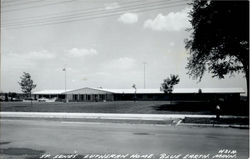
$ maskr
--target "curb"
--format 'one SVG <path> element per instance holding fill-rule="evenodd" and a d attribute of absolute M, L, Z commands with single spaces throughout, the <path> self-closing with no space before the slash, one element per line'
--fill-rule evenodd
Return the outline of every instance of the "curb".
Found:
<path fill-rule="evenodd" d="M 213 118 L 216 116 L 214 115 L 199 115 L 179 114 L 125 114 L 105 113 L 72 113 L 52 112 L 0 112 L 0 117 L 13 117 L 32 118 L 71 118 L 76 119 L 78 118 L 83 119 L 83 118 L 90 119 L 122 119 L 127 120 L 125 119 L 140 120 L 160 120 L 179 119 L 184 119 L 185 117 L 196 118 Z M 249 118 L 245 116 L 239 116 L 241 117 L 235 116 L 221 116 L 221 118 Z"/>
<path fill-rule="evenodd" d="M 50 112 L 46 113 L 36 112 L 0 112 L 0 117 L 3 118 L 47 118 L 51 119 L 55 118 L 56 119 L 105 119 L 124 120 L 151 120 L 162 121 L 167 120 L 180 119 L 186 117 L 182 115 L 167 115 L 147 114 L 118 114 L 98 113 L 54 113 Z"/>
<path fill-rule="evenodd" d="M 235 125 L 221 124 L 202 124 L 188 123 L 181 123 L 181 122 L 176 126 L 188 126 L 203 127 L 214 127 L 229 128 L 236 128 L 245 129 L 249 129 L 249 125 Z"/>
<path fill-rule="evenodd" d="M 98 121 L 102 120 L 104 122 L 111 121 L 125 123 L 123 122 L 134 123 L 151 123 L 166 124 L 170 124 L 176 126 L 185 126 L 206 127 L 219 127 L 230 128 L 228 127 L 234 128 L 249 129 L 249 125 L 239 125 L 217 124 L 206 124 L 186 123 L 182 123 L 182 121 L 185 117 L 196 118 L 215 118 L 215 115 L 199 115 L 177 114 L 121 114 L 99 113 L 74 113 L 42 112 L 0 112 L 0 119 L 6 119 L 4 118 L 13 119 L 28 119 L 32 120 L 36 119 L 63 120 L 77 120 Z M 246 119 L 249 117 L 243 116 L 222 116 L 220 117 L 225 119 L 230 118 L 237 118 Z"/>

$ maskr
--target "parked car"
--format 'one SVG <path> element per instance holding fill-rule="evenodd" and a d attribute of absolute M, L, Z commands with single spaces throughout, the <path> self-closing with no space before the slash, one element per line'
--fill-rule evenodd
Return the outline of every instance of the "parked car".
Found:
<path fill-rule="evenodd" d="M 18 102 L 19 101 L 23 101 L 21 99 L 17 98 L 12 98 L 11 101 Z"/>
<path fill-rule="evenodd" d="M 49 99 L 45 98 L 40 98 L 39 97 L 38 102 L 45 102 Z"/>
<path fill-rule="evenodd" d="M 50 99 L 42 97 L 43 98 L 39 98 L 38 101 L 39 102 L 55 102 L 57 98 L 52 98 Z"/>

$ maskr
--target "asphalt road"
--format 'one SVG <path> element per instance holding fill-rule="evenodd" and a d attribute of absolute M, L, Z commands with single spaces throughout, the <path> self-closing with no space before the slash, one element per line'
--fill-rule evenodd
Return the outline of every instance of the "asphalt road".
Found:
<path fill-rule="evenodd" d="M 226 149 L 231 150 L 231 154 L 226 153 L 226 155 L 231 155 L 237 152 L 237 158 L 248 159 L 248 130 L 244 129 L 222 128 L 207 128 L 195 127 L 173 126 L 161 125 L 139 124 L 100 123 L 94 122 L 79 122 L 40 120 L 13 120 L 1 119 L 0 140 L 0 159 L 6 159 L 24 158 L 35 159 L 31 156 L 41 156 L 41 154 L 50 154 L 52 158 L 59 154 L 72 154 L 76 155 L 99 154 L 129 154 L 129 156 L 135 154 L 153 154 L 153 157 L 149 155 L 149 158 L 156 159 L 163 157 L 163 154 L 180 155 L 180 159 L 189 154 L 209 155 L 209 159 L 218 153 L 218 151 Z M 225 156 L 225 153 L 220 154 Z"/>

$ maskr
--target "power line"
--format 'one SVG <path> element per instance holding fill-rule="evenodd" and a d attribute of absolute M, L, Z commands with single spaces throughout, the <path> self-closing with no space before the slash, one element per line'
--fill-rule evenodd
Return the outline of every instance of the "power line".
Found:
<path fill-rule="evenodd" d="M 96 8 L 98 9 L 85 10 L 79 13 L 77 13 L 67 12 L 71 14 L 65 15 L 56 14 L 58 15 L 59 16 L 54 16 L 55 14 L 49 14 L 52 16 L 48 17 L 40 16 L 35 16 L 28 18 L 20 19 L 20 18 L 13 22 L 13 20 L 11 21 L 7 21 L 7 24 L 4 25 L 18 24 L 18 23 L 33 22 L 45 20 L 53 20 L 55 18 L 73 18 L 85 15 L 91 15 L 93 13 L 100 14 L 104 14 L 110 12 L 101 8 Z M 165 4 L 163 3 L 162 2 L 167 2 L 165 1 L 157 1 L 159 2 L 149 3 L 145 3 L 136 5 L 124 6 L 117 9 L 111 11 L 111 12 L 118 11 L 124 11 L 124 9 L 128 10 L 133 9 L 133 10 L 140 6 L 149 7 L 150 6 L 145 6 L 147 5 L 150 5 L 151 8 L 153 6 Z M 177 3 L 178 1 L 175 1 L 175 5 Z M 165 3 L 166 5 L 171 3 Z M 184 1 L 180 1 L 178 2 L 183 2 Z M 161 3 L 163 4 L 159 4 Z M 40 17 L 42 18 L 39 18 Z"/>
<path fill-rule="evenodd" d="M 124 12 L 125 8 L 127 10 L 134 10 L 142 8 L 145 8 L 156 7 L 160 5 L 162 6 L 164 5 L 168 5 L 172 3 L 162 3 L 163 2 L 161 1 L 157 1 L 161 3 L 154 3 L 142 4 L 130 6 L 121 7 L 121 8 L 109 11 L 105 10 L 95 10 L 85 11 L 81 13 L 72 14 L 60 16 L 54 16 L 42 18 L 34 18 L 25 20 L 21 20 L 14 22 L 6 22 L 8 23 L 3 26 L 11 26 L 26 23 L 24 24 L 37 23 L 41 23 L 45 21 L 50 22 L 48 21 L 61 20 L 66 20 L 70 18 L 70 19 L 79 18 L 86 16 L 100 15 L 104 14 L 113 13 L 120 12 L 118 13 Z M 183 3 L 183 1 L 178 1 L 181 2 Z M 178 3 L 173 3 L 176 4 Z M 176 2 L 178 2 L 177 0 Z"/>
<path fill-rule="evenodd" d="M 3 1 L 2 4 L 3 9 L 5 7 L 16 7 L 20 5 L 22 6 L 23 5 L 30 4 L 34 3 L 41 2 L 41 0 L 29 0 L 31 1 L 27 0 L 23 1 L 17 0 L 19 1 L 14 1 L 6 0 L 8 1 Z M 47 0 L 42 0 L 45 1 Z"/>
<path fill-rule="evenodd" d="M 28 17 L 21 19 L 19 18 L 7 20 L 7 22 L 6 22 L 3 19 L 4 24 L 1 26 L 6 26 L 21 25 L 24 23 L 28 24 L 29 23 L 41 23 L 45 21 L 57 20 L 64 20 L 70 18 L 75 18 L 84 16 L 88 15 L 93 16 L 91 15 L 106 14 L 112 12 L 112 13 L 118 11 L 122 12 L 126 9 L 127 10 L 134 10 L 138 8 L 136 7 L 142 6 L 149 7 L 145 5 L 151 5 L 155 6 L 157 2 L 159 6 L 160 4 L 158 3 L 167 2 L 165 1 L 158 1 L 154 2 L 148 3 L 143 3 L 135 5 L 132 2 L 132 6 L 130 1 L 130 3 L 126 3 L 125 7 L 123 3 L 123 7 L 120 7 L 116 9 L 108 10 L 101 8 L 93 8 L 82 11 L 73 12 L 65 12 L 70 14 L 63 15 L 59 13 L 44 15 L 46 16 L 36 16 Z M 133 2 L 135 3 L 140 2 L 140 0 L 138 1 Z"/>
<path fill-rule="evenodd" d="M 40 5 L 32 6 L 28 6 L 26 7 L 13 9 L 5 10 L 5 12 L 10 12 L 22 10 L 29 9 L 37 8 L 51 5 L 54 5 L 58 3 L 73 2 L 79 1 L 77 0 L 66 0 L 64 1 L 60 0 L 59 2 L 51 3 L 44 4 Z M 139 0 L 135 1 L 130 1 L 122 3 L 122 4 L 127 3 L 133 3 L 142 2 L 142 0 Z M 32 2 L 28 2 L 24 3 L 25 2 L 19 4 L 21 5 L 28 4 Z M 31 3 L 42 2 L 41 0 L 40 0 L 38 0 Z M 46 0 L 42 0 L 44 1 Z M 7 5 L 6 7 L 8 7 Z"/>
<path fill-rule="evenodd" d="M 121 14 L 119 13 L 115 13 L 117 14 L 111 14 L 99 16 L 87 17 L 82 18 L 73 20 L 62 21 L 56 22 L 39 23 L 35 24 L 27 25 L 23 24 L 25 25 L 9 26 L 11 27 L 7 26 L 4 28 L 8 29 L 16 29 L 23 28 L 36 27 L 50 25 L 56 24 L 60 24 L 74 22 L 78 21 L 93 20 L 103 18 L 119 15 Z M 167 7 L 159 7 L 155 8 L 140 10 L 135 11 L 137 12 L 142 12 L 151 11 L 155 10 L 169 8 Z M 183 6 L 183 4 L 179 5 L 171 6 L 172 7 Z M 9 28 L 6 28 L 7 27 Z"/>
<path fill-rule="evenodd" d="M 18 8 L 14 9 L 10 9 L 6 10 L 7 9 L 3 10 L 5 9 L 2 10 L 3 13 L 7 12 L 11 12 L 20 10 L 31 9 L 41 7 L 54 5 L 66 3 L 72 2 L 74 0 L 67 0 L 61 1 L 63 0 L 60 1 L 51 3 L 47 3 L 40 5 L 31 6 Z"/>
<path fill-rule="evenodd" d="M 84 10 L 80 10 L 72 11 L 62 12 L 50 14 L 48 14 L 40 16 L 32 16 L 21 18 L 24 19 L 33 19 L 41 17 L 42 18 L 49 17 L 57 15 L 59 15 L 59 16 L 63 14 L 79 14 L 87 12 L 96 11 L 108 11 L 102 7 L 100 9 L 100 7 L 98 8 L 89 8 Z M 140 0 L 136 1 L 131 2 L 133 3 L 129 2 L 124 3 L 120 4 L 124 7 L 120 7 L 118 8 L 122 8 L 137 5 L 135 4 L 142 1 Z M 166 2 L 171 0 L 160 0 L 162 1 L 157 1 L 149 3 L 141 3 L 142 5 L 145 4 L 145 5 L 148 4 L 152 4 L 162 2 Z M 16 20 L 20 20 L 20 18 L 13 18 L 9 20 L 9 21 L 13 20 L 12 21 L 16 19 Z M 111 9 L 114 10 L 116 9 Z"/>
<path fill-rule="evenodd" d="M 8 26 L 8 25 L 1 27 L 7 27 L 7 29 L 24 28 L 29 27 L 42 26 L 46 25 L 59 24 L 72 22 L 79 21 L 88 20 L 92 20 L 102 18 L 118 15 L 122 14 L 120 13 L 122 12 L 112 12 L 114 13 L 109 12 L 109 13 L 100 14 L 84 16 L 80 17 L 77 19 L 66 19 L 59 21 L 51 21 L 43 22 L 28 24 L 21 24 Z M 181 3 L 183 4 L 177 4 L 169 6 L 170 5 L 166 6 L 155 7 L 147 8 L 143 8 L 141 7 L 134 10 L 132 11 L 140 12 L 151 11 L 159 9 L 163 9 L 165 8 L 181 6 L 185 5 L 185 3 Z"/>

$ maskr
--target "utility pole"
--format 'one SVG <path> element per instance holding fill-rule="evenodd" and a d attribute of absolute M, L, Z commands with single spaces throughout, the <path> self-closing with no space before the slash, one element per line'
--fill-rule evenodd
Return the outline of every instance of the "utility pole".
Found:
<path fill-rule="evenodd" d="M 65 88 L 65 101 L 67 104 L 67 100 L 66 87 L 66 68 L 64 67 L 62 71 L 64 71 L 65 75 L 64 73 L 65 77 L 64 75 L 65 79 L 65 84 L 64 82 Z"/>
<path fill-rule="evenodd" d="M 145 82 L 146 78 L 145 80 L 145 74 L 146 64 L 148 63 L 144 62 L 143 61 L 144 69 L 144 90 L 146 87 L 146 80 Z"/>
<path fill-rule="evenodd" d="M 134 102 L 136 102 L 136 85 L 134 84 L 131 86 L 135 89 L 134 96 Z"/>

